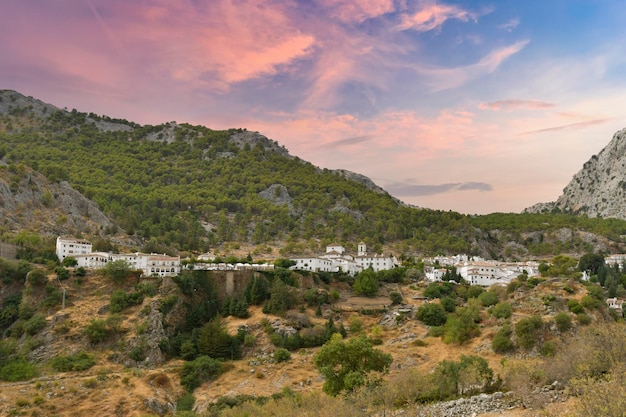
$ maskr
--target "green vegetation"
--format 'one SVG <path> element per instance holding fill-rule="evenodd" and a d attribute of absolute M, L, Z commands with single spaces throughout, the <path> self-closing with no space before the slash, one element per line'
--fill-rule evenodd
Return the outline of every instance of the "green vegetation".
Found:
<path fill-rule="evenodd" d="M 419 307 L 416 314 L 416 318 L 421 321 L 425 324 L 431 326 L 440 326 L 446 323 L 447 317 L 446 311 L 442 305 L 437 303 L 429 303 Z"/>
<path fill-rule="evenodd" d="M 283 252 L 297 251 L 300 243 L 319 238 L 321 246 L 332 241 L 352 242 L 364 239 L 372 247 L 395 241 L 404 241 L 406 250 L 421 253 L 472 253 L 474 249 L 469 241 L 493 241 L 490 231 L 496 230 L 503 241 L 514 240 L 527 247 L 531 255 L 540 255 L 592 251 L 591 245 L 577 236 L 564 242 L 553 237 L 562 228 L 596 233 L 617 242 L 626 232 L 626 222 L 613 219 L 593 219 L 562 213 L 534 214 L 494 214 L 483 216 L 468 216 L 453 212 L 410 208 L 400 205 L 389 195 L 369 190 L 366 184 L 345 179 L 344 175 L 325 169 L 321 170 L 299 158 L 290 158 L 277 143 L 258 136 L 250 143 L 242 145 L 229 140 L 235 134 L 255 135 L 240 129 L 217 131 L 201 126 L 167 124 L 141 126 L 135 123 L 76 111 L 55 111 L 40 119 L 34 117 L 27 107 L 4 116 L 0 129 L 0 141 L 8 169 L 19 176 L 20 166 L 28 166 L 42 173 L 52 182 L 65 181 L 94 201 L 124 230 L 149 242 L 146 249 L 187 250 L 203 251 L 219 243 L 237 241 L 259 244 L 279 240 L 287 241 Z M 290 204 L 278 204 L 260 194 L 275 184 L 281 184 L 291 200 Z M 132 130 L 100 131 L 92 120 L 106 120 Z M 522 233 L 541 232 L 538 239 L 521 240 Z M 54 204 L 54 196 L 45 193 L 41 201 L 44 206 Z M 34 244 L 27 235 L 18 241 L 26 246 Z M 216 225 L 210 232 L 202 227 L 201 221 Z M 457 276 L 451 271 L 447 279 L 458 280 Z M 505 256 L 514 257 L 521 255 L 512 251 Z M 116 226 L 103 232 L 113 234 Z"/>
<path fill-rule="evenodd" d="M 73 355 L 63 356 L 59 356 L 55 358 L 51 361 L 51 365 L 54 370 L 61 372 L 79 371 L 83 371 L 88 369 L 95 365 L 96 362 L 94 356 L 86 352 L 82 352 L 82 351 Z"/>
<path fill-rule="evenodd" d="M 334 396 L 343 391 L 352 391 L 368 382 L 368 376 L 373 372 L 383 373 L 387 371 L 392 362 L 392 357 L 373 348 L 372 342 L 364 336 L 350 339 L 345 343 L 339 334 L 332 336 L 330 341 L 323 346 L 315 356 L 315 364 L 319 371 L 325 378 L 323 388 L 324 392 Z"/>
<path fill-rule="evenodd" d="M 224 367 L 221 361 L 207 356 L 200 356 L 190 362 L 186 362 L 183 366 L 181 377 L 181 383 L 188 392 L 192 392 L 204 382 L 206 382 L 218 376 L 224 371 Z"/>

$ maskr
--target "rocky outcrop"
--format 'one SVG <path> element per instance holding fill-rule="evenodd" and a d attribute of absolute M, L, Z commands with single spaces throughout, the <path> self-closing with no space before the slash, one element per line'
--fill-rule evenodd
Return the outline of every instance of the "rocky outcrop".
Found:
<path fill-rule="evenodd" d="M 592 156 L 574 176 L 571 182 L 564 188 L 563 193 L 554 203 L 540 203 L 524 211 L 534 213 L 545 212 L 554 210 L 595 217 L 626 219 L 626 129 L 616 132 L 609 144 L 597 155 Z"/>
<path fill-rule="evenodd" d="M 47 235 L 86 233 L 92 232 L 105 228 L 113 227 L 113 222 L 98 208 L 97 204 L 84 196 L 65 181 L 54 183 L 49 182 L 44 176 L 25 167 L 8 167 L 0 162 L 0 218 L 4 218 L 4 225 L 11 230 L 36 229 L 40 234 Z"/>

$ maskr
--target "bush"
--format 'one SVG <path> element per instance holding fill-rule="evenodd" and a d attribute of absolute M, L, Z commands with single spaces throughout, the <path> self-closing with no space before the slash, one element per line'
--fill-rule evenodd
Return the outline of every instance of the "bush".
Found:
<path fill-rule="evenodd" d="M 362 328 L 362 321 L 361 319 L 358 315 L 354 314 L 349 317 L 349 325 L 350 331 L 352 334 L 356 334 L 361 332 Z"/>
<path fill-rule="evenodd" d="M 515 328 L 515 332 L 518 338 L 519 344 L 522 347 L 528 349 L 532 348 L 535 344 L 538 331 L 543 327 L 543 322 L 539 316 L 531 316 L 531 317 L 522 319 L 516 324 Z"/>
<path fill-rule="evenodd" d="M 546 341 L 542 346 L 540 352 L 542 356 L 547 356 L 551 357 L 555 356 L 556 352 L 556 344 L 552 341 Z"/>
<path fill-rule="evenodd" d="M 601 301 L 596 298 L 589 295 L 586 295 L 581 298 L 580 304 L 585 308 L 588 309 L 597 309 L 599 308 L 603 305 Z"/>
<path fill-rule="evenodd" d="M 88 326 L 85 328 L 84 333 L 88 338 L 91 343 L 96 344 L 100 343 L 106 340 L 112 334 L 111 330 L 107 324 L 106 320 L 92 319 Z"/>
<path fill-rule="evenodd" d="M 126 299 L 126 292 L 123 290 L 116 290 L 111 294 L 110 301 L 109 310 L 113 313 L 122 312 L 127 306 L 128 308 L 128 303 Z"/>
<path fill-rule="evenodd" d="M 425 324 L 429 326 L 440 326 L 446 323 L 447 319 L 447 315 L 445 309 L 441 304 L 435 303 L 429 303 L 421 306 L 418 310 L 416 314 L 417 319 L 421 321 Z"/>
<path fill-rule="evenodd" d="M 478 298 L 484 307 L 487 307 L 492 306 L 498 303 L 498 294 L 492 291 L 488 291 L 481 293 L 478 297 Z"/>
<path fill-rule="evenodd" d="M 572 320 L 569 314 L 564 312 L 561 312 L 556 315 L 554 320 L 557 327 L 560 332 L 565 332 L 569 330 L 570 330 L 572 324 Z"/>
<path fill-rule="evenodd" d="M 577 315 L 577 321 L 582 325 L 587 325 L 591 324 L 592 320 L 591 316 L 585 313 L 580 313 L 578 314 Z"/>
<path fill-rule="evenodd" d="M 507 319 L 507 318 L 511 317 L 512 313 L 512 308 L 510 303 L 506 302 L 502 302 L 498 303 L 489 310 L 492 315 L 497 318 Z"/>
<path fill-rule="evenodd" d="M 195 404 L 196 400 L 193 394 L 189 392 L 188 392 L 178 399 L 176 409 L 177 413 L 175 414 L 178 415 L 180 414 L 177 412 L 186 411 L 193 411 L 193 408 Z"/>
<path fill-rule="evenodd" d="M 95 365 L 96 362 L 93 355 L 91 355 L 85 352 L 80 352 L 73 355 L 63 356 L 59 356 L 53 359 L 51 363 L 52 368 L 57 371 L 62 372 L 79 371 L 83 371 L 88 369 Z"/>
<path fill-rule="evenodd" d="M 16 360 L 11 362 L 4 366 L 0 370 L 0 379 L 6 381 L 12 382 L 28 380 L 33 378 L 38 375 L 38 370 L 36 366 L 26 361 L 22 360 Z"/>
<path fill-rule="evenodd" d="M 185 387 L 187 391 L 191 392 L 203 383 L 221 374 L 223 370 L 223 366 L 222 362 L 207 356 L 200 356 L 191 362 L 186 362 L 183 366 L 181 378 L 181 384 Z"/>
<path fill-rule="evenodd" d="M 40 268 L 36 268 L 28 273 L 27 277 L 28 281 L 31 285 L 38 286 L 42 286 L 47 283 L 47 275 L 45 270 Z"/>
<path fill-rule="evenodd" d="M 403 300 L 402 294 L 398 292 L 392 292 L 389 294 L 392 305 L 394 305 L 401 304 Z"/>
<path fill-rule="evenodd" d="M 46 320 L 44 316 L 40 314 L 36 314 L 29 318 L 25 323 L 23 328 L 24 332 L 31 336 L 36 334 L 45 328 L 46 324 Z"/>
<path fill-rule="evenodd" d="M 277 363 L 285 362 L 291 359 L 291 355 L 289 351 L 283 348 L 280 348 L 275 351 L 274 355 L 274 359 L 275 359 Z"/>
<path fill-rule="evenodd" d="M 579 314 L 584 312 L 584 307 L 576 300 L 571 299 L 573 300 L 568 300 L 567 304 L 568 308 L 571 312 L 575 314 Z"/>
<path fill-rule="evenodd" d="M 456 303 L 453 297 L 449 296 L 445 296 L 440 299 L 440 302 L 446 312 L 451 313 L 453 313 L 456 309 Z"/>
<path fill-rule="evenodd" d="M 510 337 L 512 332 L 509 326 L 505 326 L 499 330 L 494 337 L 491 345 L 494 352 L 499 353 L 505 353 L 510 351 L 514 349 L 514 345 Z"/>

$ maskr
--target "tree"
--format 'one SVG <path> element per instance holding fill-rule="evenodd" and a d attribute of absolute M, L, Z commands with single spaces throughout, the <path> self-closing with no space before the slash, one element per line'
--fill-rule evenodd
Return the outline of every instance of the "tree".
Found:
<path fill-rule="evenodd" d="M 522 319 L 516 324 L 515 328 L 515 332 L 517 336 L 518 340 L 520 346 L 527 349 L 532 348 L 535 344 L 538 333 L 543 327 L 543 322 L 539 316 L 532 316 L 527 318 Z"/>
<path fill-rule="evenodd" d="M 510 337 L 512 333 L 510 326 L 506 325 L 497 332 L 492 341 L 491 345 L 494 352 L 499 353 L 504 353 L 513 350 L 514 345 Z"/>
<path fill-rule="evenodd" d="M 445 309 L 441 304 L 435 303 L 429 303 L 421 306 L 418 310 L 416 314 L 417 319 L 423 322 L 427 325 L 432 326 L 439 326 L 445 324 L 447 319 L 447 315 Z"/>
<path fill-rule="evenodd" d="M 241 355 L 240 341 L 237 337 L 229 335 L 227 331 L 225 322 L 220 317 L 216 317 L 199 330 L 197 343 L 198 347 L 198 353 L 216 359 L 238 359 Z"/>
<path fill-rule="evenodd" d="M 379 285 L 378 280 L 374 271 L 370 269 L 368 269 L 359 273 L 352 287 L 353 291 L 356 295 L 364 295 L 368 297 L 372 297 L 376 295 L 379 289 Z"/>
<path fill-rule="evenodd" d="M 386 373 L 392 362 L 392 356 L 373 348 L 372 341 L 362 335 L 344 342 L 340 335 L 336 334 L 324 345 L 315 356 L 314 361 L 319 371 L 325 378 L 323 389 L 327 394 L 334 396 L 343 391 L 352 391 L 356 388 L 365 384 L 369 375 L 373 372 Z"/>
<path fill-rule="evenodd" d="M 123 283 L 130 274 L 131 270 L 129 263 L 123 260 L 115 260 L 117 261 L 108 262 L 102 270 L 102 274 L 107 277 L 111 279 L 114 283 L 119 284 Z"/>
<path fill-rule="evenodd" d="M 594 275 L 598 274 L 600 267 L 604 266 L 605 262 L 604 257 L 600 254 L 587 253 L 582 256 L 579 261 L 578 266 L 578 270 L 582 272 L 586 271 L 590 271 Z"/>

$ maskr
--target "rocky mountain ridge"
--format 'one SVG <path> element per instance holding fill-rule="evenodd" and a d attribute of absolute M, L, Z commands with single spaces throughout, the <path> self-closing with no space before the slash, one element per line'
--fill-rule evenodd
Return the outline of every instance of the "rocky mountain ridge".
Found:
<path fill-rule="evenodd" d="M 588 216 L 592 218 L 596 217 L 626 219 L 626 128 L 615 133 L 612 139 L 604 149 L 597 155 L 593 155 L 573 177 L 569 183 L 564 189 L 562 194 L 555 202 L 539 203 L 523 211 L 527 213 L 542 213 L 556 211 Z"/>

